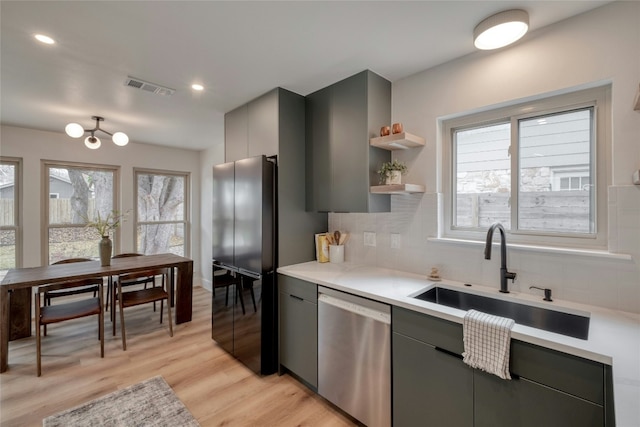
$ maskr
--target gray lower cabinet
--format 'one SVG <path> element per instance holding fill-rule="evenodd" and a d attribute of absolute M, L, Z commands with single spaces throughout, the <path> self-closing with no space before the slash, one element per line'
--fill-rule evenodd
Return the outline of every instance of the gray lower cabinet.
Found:
<path fill-rule="evenodd" d="M 317 332 L 318 328 L 317 315 L 317 285 L 306 281 L 283 275 L 278 275 L 279 297 L 279 333 L 280 365 L 288 370 L 307 383 L 314 389 L 317 389 L 318 379 L 318 346 Z"/>
<path fill-rule="evenodd" d="M 393 423 L 394 427 L 407 426 L 447 426 L 451 427 L 464 426 L 473 427 L 473 371 L 456 356 L 439 351 L 433 346 L 397 333 L 392 333 L 393 361 Z"/>
<path fill-rule="evenodd" d="M 526 427 L 572 427 L 604 426 L 604 414 L 603 407 L 592 402 L 587 401 L 535 382 L 522 377 L 508 381 L 503 380 L 495 376 L 477 370 L 474 374 L 474 418 L 476 427 L 509 427 L 513 426 Z"/>
<path fill-rule="evenodd" d="M 611 368 L 603 364 L 516 340 L 512 340 L 510 359 L 511 380 L 503 380 L 493 375 L 467 367 L 461 360 L 463 350 L 462 325 L 402 308 L 392 307 L 393 361 L 394 426 L 435 425 L 488 427 L 513 426 L 529 427 L 548 426 L 569 427 L 614 426 Z"/>

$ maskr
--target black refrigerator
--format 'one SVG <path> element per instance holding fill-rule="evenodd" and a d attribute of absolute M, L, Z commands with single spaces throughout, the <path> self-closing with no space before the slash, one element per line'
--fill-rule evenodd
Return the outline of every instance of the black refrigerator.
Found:
<path fill-rule="evenodd" d="M 213 189 L 212 266 L 213 270 L 212 291 L 212 337 L 221 347 L 234 356 L 255 372 L 264 375 L 274 373 L 277 368 L 277 295 L 275 282 L 277 205 L 276 200 L 277 159 L 273 157 L 258 156 L 213 166 Z"/>

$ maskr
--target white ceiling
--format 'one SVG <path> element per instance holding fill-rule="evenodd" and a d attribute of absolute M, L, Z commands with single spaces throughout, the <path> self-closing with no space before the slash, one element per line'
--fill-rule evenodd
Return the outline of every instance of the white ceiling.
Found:
<path fill-rule="evenodd" d="M 305 95 L 367 68 L 393 81 L 473 52 L 472 31 L 481 20 L 498 11 L 519 8 L 529 11 L 531 31 L 605 4 L 608 1 L 357 1 L 285 2 L 263 1 L 4 1 L 0 3 L 0 111 L 2 124 L 61 132 L 67 123 L 75 121 L 87 128 L 93 127 L 92 115 L 105 116 L 103 128 L 112 132 L 120 130 L 128 134 L 132 141 L 200 150 L 222 141 L 224 113 L 278 86 Z M 175 89 L 176 93 L 168 98 L 123 86 L 128 75 Z M 46 33 L 58 42 L 51 46 L 34 42 L 35 33 Z M 205 92 L 195 93 L 189 87 L 194 81 L 205 85 Z M 70 139 L 70 143 L 82 145 L 82 141 Z"/>

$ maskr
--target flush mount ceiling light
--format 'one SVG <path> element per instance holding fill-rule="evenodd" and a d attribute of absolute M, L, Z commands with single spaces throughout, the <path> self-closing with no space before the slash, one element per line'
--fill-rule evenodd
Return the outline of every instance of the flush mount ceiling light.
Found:
<path fill-rule="evenodd" d="M 200 84 L 194 83 L 191 87 L 192 89 L 198 91 L 202 91 L 204 90 L 204 86 Z"/>
<path fill-rule="evenodd" d="M 42 43 L 47 44 L 55 44 L 55 40 L 48 36 L 41 34 L 35 34 L 34 37 L 37 40 Z"/>
<path fill-rule="evenodd" d="M 491 16 L 482 21 L 474 30 L 474 44 L 476 48 L 483 50 L 497 49 L 513 43 L 525 35 L 528 29 L 529 23 L 528 13 L 523 10 L 507 10 Z"/>
<path fill-rule="evenodd" d="M 80 138 L 86 133 L 90 133 L 90 136 L 87 136 L 84 142 L 87 147 L 91 149 L 96 149 L 100 147 L 101 143 L 100 139 L 95 136 L 96 131 L 100 131 L 112 136 L 112 141 L 119 146 L 124 146 L 128 144 L 129 140 L 128 136 L 122 132 L 111 133 L 101 129 L 99 123 L 105 119 L 99 116 L 92 116 L 92 120 L 96 120 L 96 126 L 92 129 L 84 129 L 80 124 L 74 123 L 70 123 L 64 128 L 67 135 L 73 138 Z"/>

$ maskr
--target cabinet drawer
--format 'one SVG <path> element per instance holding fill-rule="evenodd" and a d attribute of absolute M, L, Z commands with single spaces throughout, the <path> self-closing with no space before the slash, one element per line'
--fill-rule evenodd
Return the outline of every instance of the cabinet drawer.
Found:
<path fill-rule="evenodd" d="M 426 315 L 418 312 L 393 306 L 392 309 L 392 329 L 393 331 L 456 354 L 460 355 L 464 352 L 463 342 L 462 325 L 439 318 Z"/>
<path fill-rule="evenodd" d="M 280 292 L 286 293 L 313 303 L 317 303 L 317 285 L 306 281 L 289 276 L 283 275 L 278 275 L 278 286 Z"/>
<path fill-rule="evenodd" d="M 474 426 L 479 427 L 567 427 L 571 426 L 582 427 L 601 427 L 605 425 L 603 407 L 594 403 L 527 379 L 523 377 L 507 381 L 501 379 L 494 375 L 477 370 L 474 373 L 474 393 L 475 397 L 474 412 Z"/>
<path fill-rule="evenodd" d="M 605 396 L 604 391 L 604 365 L 600 363 L 517 340 L 511 340 L 510 372 L 517 376 L 525 378 L 570 394 L 600 405 L 604 405 Z M 413 311 L 400 308 L 393 307 L 392 327 L 393 331 L 457 354 L 462 354 L 464 350 L 462 325 Z"/>
<path fill-rule="evenodd" d="M 604 365 L 600 363 L 517 340 L 511 341 L 510 371 L 514 374 L 582 398 L 600 405 L 604 405 Z"/>
<path fill-rule="evenodd" d="M 317 321 L 317 304 L 300 299 L 294 298 L 288 293 L 279 292 L 280 330 L 280 363 L 313 387 L 317 387 L 318 356 Z"/>

